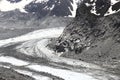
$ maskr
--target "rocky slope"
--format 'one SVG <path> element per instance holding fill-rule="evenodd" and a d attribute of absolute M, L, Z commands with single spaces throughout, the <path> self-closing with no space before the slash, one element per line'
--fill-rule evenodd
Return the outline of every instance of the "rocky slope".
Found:
<path fill-rule="evenodd" d="M 74 58 L 76 59 L 94 63 L 105 66 L 105 64 L 107 64 L 112 65 L 107 67 L 112 67 L 113 65 L 116 66 L 117 69 L 119 65 L 120 55 L 120 16 L 120 12 L 118 7 L 114 7 L 120 4 L 120 2 L 118 2 L 113 4 L 109 1 L 111 0 L 97 0 L 96 2 L 91 2 L 88 0 L 84 0 L 80 5 L 77 11 L 75 19 L 65 28 L 62 35 L 57 39 L 56 44 L 53 48 L 58 52 L 62 52 L 64 54 L 61 56 L 67 57 Z M 106 13 L 111 9 L 112 7 L 112 10 L 110 14 Z M 95 13 L 91 13 L 93 12 L 93 7 L 95 7 Z M 102 5 L 97 5 L 97 3 L 98 2 Z M 108 4 L 108 8 L 101 6 L 107 6 Z M 95 6 L 91 5 L 94 3 L 95 3 Z M 89 7 L 88 5 L 89 3 Z"/>

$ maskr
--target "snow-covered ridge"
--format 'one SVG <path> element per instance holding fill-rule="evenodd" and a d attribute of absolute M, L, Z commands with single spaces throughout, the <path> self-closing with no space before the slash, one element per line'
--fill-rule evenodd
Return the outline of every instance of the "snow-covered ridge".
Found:
<path fill-rule="evenodd" d="M 48 12 L 48 15 L 50 11 L 54 11 L 50 14 L 52 15 L 55 16 L 53 15 L 58 16 L 64 16 L 75 17 L 76 14 L 77 4 L 80 3 L 81 0 L 70 0 L 72 1 L 66 0 L 65 1 L 59 0 L 54 0 L 56 1 L 48 0 L 18 0 L 20 1 L 16 0 L 1 0 L 0 3 L 0 11 L 5 12 L 16 10 L 16 9 L 23 13 L 33 13 L 37 12 L 35 13 L 39 12 L 39 14 L 43 16 L 44 15 L 46 14 L 46 16 Z"/>
<path fill-rule="evenodd" d="M 120 5 L 119 1 L 120 2 L 120 0 L 103 0 L 103 1 L 102 0 L 90 0 L 90 2 L 86 2 L 85 5 L 88 6 L 88 7 L 91 6 L 93 8 L 91 9 L 91 13 L 95 14 L 95 15 L 102 15 L 103 16 L 104 13 L 104 16 L 110 15 L 111 14 L 117 13 L 118 11 L 120 11 L 120 8 L 119 5 Z M 112 9 L 113 6 L 115 6 L 115 10 Z M 117 6 L 116 3 L 118 3 Z M 119 8 L 117 11 L 117 8 Z M 100 8 L 98 9 L 98 8 Z M 116 5 L 116 6 L 115 5 Z"/>
<path fill-rule="evenodd" d="M 5 0 L 1 0 L 0 3 L 0 11 L 9 11 L 18 9 L 19 10 L 22 12 L 25 12 L 26 13 L 25 9 L 24 9 L 26 5 L 27 5 L 32 2 L 35 1 L 35 3 L 40 3 L 49 1 L 47 0 L 22 0 L 18 2 L 14 3 L 9 2 L 11 1 Z"/>

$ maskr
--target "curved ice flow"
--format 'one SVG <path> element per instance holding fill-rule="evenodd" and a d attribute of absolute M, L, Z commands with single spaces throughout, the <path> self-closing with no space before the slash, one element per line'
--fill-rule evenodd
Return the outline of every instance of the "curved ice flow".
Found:
<path fill-rule="evenodd" d="M 55 76 L 57 76 L 65 80 L 98 80 L 94 78 L 93 77 L 83 73 L 80 73 L 68 70 L 62 69 L 53 68 L 48 66 L 38 65 L 37 63 L 33 63 L 28 65 L 26 65 L 28 62 L 22 60 L 16 59 L 12 57 L 9 57 L 3 56 L 1 57 L 0 58 L 0 62 L 5 62 L 6 61 L 6 63 L 9 63 L 15 66 L 19 66 L 21 65 L 17 65 L 20 64 L 26 68 L 31 69 L 38 72 L 45 72 L 51 74 Z M 36 79 L 37 80 L 45 80 L 43 79 L 48 80 L 50 79 L 50 78 L 42 76 L 39 75 L 39 77 L 36 73 L 36 75 L 30 72 L 23 70 L 15 69 L 15 71 L 16 71 L 23 74 L 28 75 Z M 7 61 L 9 60 L 13 60 L 11 61 Z M 8 60 L 6 60 L 7 58 Z M 17 62 L 18 64 L 16 64 Z M 20 62 L 22 63 L 19 63 Z"/>
<path fill-rule="evenodd" d="M 48 45 L 49 39 L 49 38 L 58 37 L 62 32 L 64 28 L 60 27 L 62 28 L 56 28 L 44 29 L 36 31 L 30 33 L 19 37 L 7 39 L 5 40 L 0 40 L 1 47 L 4 46 L 8 45 L 9 44 L 14 43 L 23 42 L 23 43 L 19 46 L 15 48 L 17 49 L 21 52 L 25 54 L 33 56 L 35 55 L 41 57 L 43 57 L 50 60 L 54 62 L 61 63 L 63 63 L 75 66 L 80 66 L 89 68 L 100 69 L 98 70 L 104 69 L 96 65 L 88 63 L 82 61 L 78 61 L 73 59 L 64 58 L 62 57 L 58 57 L 60 56 L 56 54 L 58 53 L 55 53 L 51 50 L 46 47 L 47 43 Z M 64 69 L 53 68 L 48 66 L 44 66 L 39 64 L 39 65 L 36 63 L 31 63 L 21 60 L 15 58 L 9 57 L 4 56 L 4 58 L 1 54 L 0 61 L 1 62 L 9 63 L 16 66 L 25 66 L 25 67 L 36 71 L 49 73 L 56 76 L 60 77 L 66 80 L 79 80 L 77 79 L 86 80 L 98 80 L 94 78 L 93 77 L 88 75 L 88 74 L 76 72 Z M 37 79 L 39 78 L 35 75 L 32 75 L 37 80 L 41 80 L 42 79 Z M 25 74 L 30 76 L 32 76 L 28 74 L 27 74 Z M 109 79 L 105 79 L 103 80 L 107 80 Z M 116 79 L 114 80 L 118 80 L 120 79 Z M 45 79 L 47 78 L 42 77 Z M 17 71 L 20 72 L 20 71 L 21 70 Z M 25 41 L 24 43 L 23 41 L 24 41 Z"/>
<path fill-rule="evenodd" d="M 16 48 L 16 49 L 22 53 L 29 55 L 42 57 L 45 58 L 46 58 L 52 61 L 61 63 L 65 63 L 69 65 L 79 66 L 91 68 L 98 69 L 102 69 L 102 68 L 96 65 L 88 63 L 85 62 L 72 59 L 64 58 L 60 57 L 55 53 L 51 50 L 46 47 L 47 43 L 48 45 L 49 38 L 52 38 L 60 36 L 60 35 L 63 31 L 64 27 L 59 27 L 61 28 L 55 28 L 43 29 L 32 32 L 25 35 L 13 38 L 2 40 L 0 40 L 0 44 L 1 48 L 3 46 L 9 45 L 8 44 L 21 42 L 25 41 L 27 42 L 25 42 L 21 45 Z"/>
<path fill-rule="evenodd" d="M 83 73 L 81 72 L 77 72 L 69 70 L 58 68 L 56 68 L 48 66 L 41 65 L 36 63 L 32 63 L 19 59 L 7 56 L 1 56 L 0 58 L 0 62 L 3 62 L 11 64 L 12 66 L 8 66 L 0 65 L 0 67 L 10 68 L 13 69 L 19 73 L 33 77 L 35 80 L 53 80 L 51 77 L 45 76 L 42 75 L 34 72 L 35 71 L 39 72 L 43 72 L 48 73 L 61 78 L 65 80 L 107 80 L 111 79 L 107 77 L 111 77 L 112 80 L 119 80 L 119 78 L 117 76 L 111 75 L 104 73 L 105 74 L 99 73 L 103 75 L 93 78 L 95 77 L 90 76 L 90 74 Z M 34 71 L 33 72 L 26 70 L 25 70 L 21 68 L 20 67 L 21 65 L 23 68 L 23 65 L 25 69 L 29 69 Z M 18 67 L 11 67 L 13 66 L 18 66 Z M 8 61 L 9 60 L 11 61 Z"/>
<path fill-rule="evenodd" d="M 64 63 L 69 65 L 80 66 L 90 68 L 98 69 L 102 69 L 102 70 L 104 69 L 94 64 L 92 64 L 85 62 L 77 60 L 67 58 L 61 57 L 59 57 L 59 54 L 61 53 L 56 53 L 53 51 L 47 48 L 46 46 L 49 42 L 49 39 L 41 39 L 43 40 L 32 41 L 26 42 L 21 45 L 17 47 L 18 51 L 22 52 L 20 53 L 25 53 L 25 54 L 33 56 L 37 56 L 42 57 L 54 62 L 60 63 Z"/>
<path fill-rule="evenodd" d="M 7 39 L 5 40 L 0 40 L 0 46 L 4 46 L 9 44 L 12 43 L 16 43 L 26 41 L 16 48 L 16 49 L 22 53 L 33 56 L 37 56 L 41 57 L 46 58 L 52 61 L 61 63 L 65 63 L 69 65 L 72 65 L 85 67 L 97 69 L 102 69 L 102 68 L 96 65 L 88 63 L 85 62 L 72 59 L 71 59 L 60 57 L 59 56 L 60 53 L 56 53 L 53 51 L 47 48 L 46 46 L 49 42 L 49 38 L 54 38 L 60 36 L 61 32 L 62 33 L 64 29 L 64 27 L 59 27 L 61 28 L 56 28 L 44 29 L 38 30 L 27 34 L 19 37 Z"/>

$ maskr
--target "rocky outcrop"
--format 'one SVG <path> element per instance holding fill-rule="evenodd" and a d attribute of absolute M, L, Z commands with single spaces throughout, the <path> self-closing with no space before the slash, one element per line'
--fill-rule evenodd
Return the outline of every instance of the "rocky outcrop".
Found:
<path fill-rule="evenodd" d="M 115 12 L 114 14 L 108 13 L 110 14 L 106 16 L 107 13 L 111 7 L 114 8 L 115 8 L 114 6 L 119 4 L 119 2 L 112 5 L 111 4 L 110 0 L 96 0 L 92 2 L 90 1 L 92 0 L 84 0 L 80 5 L 77 10 L 76 16 L 74 20 L 65 28 L 62 35 L 57 39 L 54 49 L 58 52 L 62 52 L 64 53 L 63 56 L 65 56 L 80 59 L 94 60 L 93 59 L 99 60 L 100 57 L 100 61 L 101 60 L 105 60 L 109 58 L 111 59 L 113 58 L 117 59 L 116 58 L 120 57 L 116 55 L 120 55 L 120 43 L 119 45 L 120 39 L 120 14 L 119 9 L 116 9 L 116 14 Z M 95 11 L 93 11 L 93 9 L 95 6 Z M 95 5 L 94 6 L 91 4 L 95 3 Z M 113 9 L 113 13 L 114 11 L 115 9 Z M 101 59 L 101 58 L 105 57 L 103 58 L 105 59 Z M 96 13 L 91 13 L 94 12 Z M 99 5 L 98 3 L 99 1 Z M 106 57 L 108 58 L 105 58 Z"/>

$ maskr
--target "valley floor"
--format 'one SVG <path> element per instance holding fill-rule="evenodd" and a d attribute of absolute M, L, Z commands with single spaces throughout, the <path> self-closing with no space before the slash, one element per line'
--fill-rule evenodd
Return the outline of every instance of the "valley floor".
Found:
<path fill-rule="evenodd" d="M 3 80 L 120 80 L 120 79 L 119 75 L 113 73 L 108 71 L 107 70 L 106 68 L 99 65 L 78 60 L 62 57 L 59 56 L 63 53 L 56 53 L 48 48 L 47 45 L 49 42 L 51 38 L 55 38 L 59 36 L 63 31 L 64 27 L 60 27 L 58 28 L 52 28 L 42 29 L 31 32 L 27 34 L 12 38 L 1 40 L 0 41 L 0 78 Z"/>

